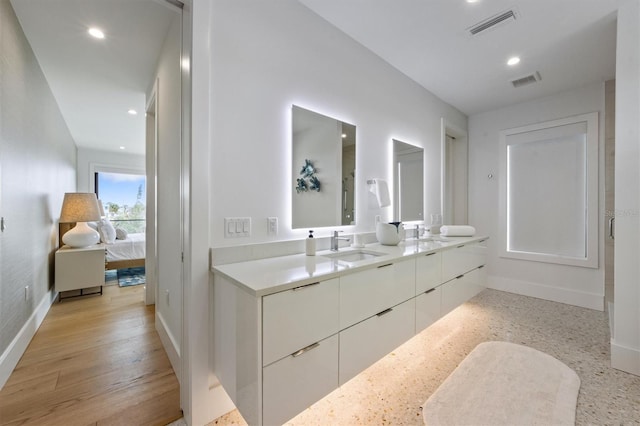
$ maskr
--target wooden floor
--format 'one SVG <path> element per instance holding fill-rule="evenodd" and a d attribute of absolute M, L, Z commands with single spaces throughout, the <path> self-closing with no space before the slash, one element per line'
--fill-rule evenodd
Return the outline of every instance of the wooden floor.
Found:
<path fill-rule="evenodd" d="M 116 285 L 104 287 L 104 295 L 64 300 L 54 304 L 11 376 L 0 393 L 0 425 L 166 425 L 182 416 L 179 404 L 179 385 L 154 326 L 154 307 L 142 304 L 144 285 L 120 288 Z"/>

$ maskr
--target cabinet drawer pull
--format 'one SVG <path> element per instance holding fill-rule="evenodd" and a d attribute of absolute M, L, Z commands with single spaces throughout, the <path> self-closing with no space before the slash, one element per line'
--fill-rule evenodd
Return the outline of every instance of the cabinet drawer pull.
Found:
<path fill-rule="evenodd" d="M 430 253 L 429 253 L 424 256 L 431 256 L 437 254 L 434 252 Z"/>
<path fill-rule="evenodd" d="M 481 265 L 477 268 L 480 269 L 485 267 L 485 265 Z"/>
<path fill-rule="evenodd" d="M 436 288 L 432 288 L 424 292 L 424 294 L 428 294 L 436 290 Z"/>
<path fill-rule="evenodd" d="M 482 243 L 488 240 L 486 239 L 481 239 L 483 240 L 479 240 L 478 243 Z"/>
<path fill-rule="evenodd" d="M 321 345 L 319 344 L 321 343 L 316 342 L 291 354 L 292 357 L 297 357 Z"/>
<path fill-rule="evenodd" d="M 394 308 L 389 308 L 385 310 L 377 314 L 375 314 L 379 317 L 380 317 L 391 312 L 393 309 Z"/>
<path fill-rule="evenodd" d="M 458 276 L 457 275 L 456 279 L 460 279 L 460 278 L 464 277 L 464 274 L 462 274 Z"/>
<path fill-rule="evenodd" d="M 301 286 L 296 287 L 291 290 L 296 291 L 304 289 L 313 286 L 318 285 L 321 283 L 319 282 L 316 282 L 312 283 Z"/>
<path fill-rule="evenodd" d="M 392 264 L 394 263 L 391 263 L 383 265 L 377 267 L 378 269 L 390 266 L 394 265 Z"/>
<path fill-rule="evenodd" d="M 457 248 L 461 248 L 465 246 L 463 243 L 462 245 L 458 246 L 457 247 Z"/>

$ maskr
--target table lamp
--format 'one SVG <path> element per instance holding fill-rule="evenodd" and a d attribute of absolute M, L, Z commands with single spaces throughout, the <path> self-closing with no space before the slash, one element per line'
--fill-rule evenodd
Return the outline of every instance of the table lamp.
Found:
<path fill-rule="evenodd" d="M 98 243 L 100 239 L 99 233 L 95 230 L 88 226 L 87 221 L 100 221 L 100 211 L 96 195 L 95 193 L 65 193 L 60 218 L 60 223 L 69 223 L 76 222 L 76 226 L 64 234 L 62 238 L 63 243 L 70 247 L 77 248 L 90 246 Z"/>

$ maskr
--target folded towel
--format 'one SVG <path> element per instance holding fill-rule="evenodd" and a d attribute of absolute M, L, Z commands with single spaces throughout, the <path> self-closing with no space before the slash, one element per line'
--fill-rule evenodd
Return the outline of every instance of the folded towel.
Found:
<path fill-rule="evenodd" d="M 369 189 L 376 197 L 379 207 L 385 207 L 391 205 L 389 191 L 387 181 L 383 179 L 376 178 L 366 182 L 369 184 Z"/>
<path fill-rule="evenodd" d="M 476 231 L 474 227 L 469 225 L 445 225 L 440 228 L 441 236 L 474 236 Z"/>

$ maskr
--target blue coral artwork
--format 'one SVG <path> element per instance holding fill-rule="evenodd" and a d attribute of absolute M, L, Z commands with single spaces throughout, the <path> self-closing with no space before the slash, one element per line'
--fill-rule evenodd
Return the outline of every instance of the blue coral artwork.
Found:
<path fill-rule="evenodd" d="M 297 179 L 295 188 L 297 193 L 312 191 L 320 192 L 321 185 L 319 180 L 315 174 L 319 171 L 314 167 L 314 166 L 311 160 L 305 158 L 305 163 L 302 167 L 300 173 L 302 177 Z"/>

